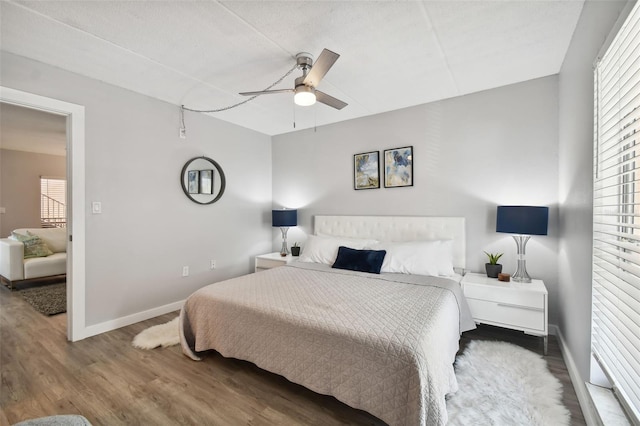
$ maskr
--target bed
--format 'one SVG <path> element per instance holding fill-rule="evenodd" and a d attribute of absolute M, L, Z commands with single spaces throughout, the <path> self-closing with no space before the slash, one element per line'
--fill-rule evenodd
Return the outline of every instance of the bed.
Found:
<path fill-rule="evenodd" d="M 197 291 L 187 299 L 180 315 L 181 344 L 184 354 L 197 361 L 206 350 L 217 350 L 221 355 L 249 361 L 264 369 L 283 376 L 318 393 L 330 395 L 353 407 L 367 411 L 391 425 L 444 425 L 447 421 L 445 395 L 458 391 L 453 366 L 461 332 L 476 328 L 459 285 L 460 275 L 454 273 L 465 267 L 464 218 L 345 216 L 315 216 L 314 235 L 309 237 L 299 261 L 285 266 L 212 284 Z M 342 251 L 338 246 L 351 247 L 357 255 L 386 249 L 381 274 L 331 268 L 332 254 L 340 260 Z M 385 272 L 398 270 L 391 262 L 408 249 L 417 254 L 431 253 L 409 267 L 408 272 L 426 265 L 443 265 L 439 252 L 446 252 L 452 271 L 446 277 L 411 273 Z"/>

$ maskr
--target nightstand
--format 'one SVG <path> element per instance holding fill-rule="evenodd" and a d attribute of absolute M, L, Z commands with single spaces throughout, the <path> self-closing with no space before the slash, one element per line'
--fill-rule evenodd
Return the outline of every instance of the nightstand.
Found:
<path fill-rule="evenodd" d="M 255 263 L 254 272 L 257 272 L 281 266 L 285 265 L 293 261 L 294 259 L 290 254 L 286 256 L 281 256 L 279 252 L 275 252 L 267 254 L 261 255 L 255 257 Z"/>
<path fill-rule="evenodd" d="M 467 273 L 461 281 L 461 286 L 466 297 L 473 317 L 476 322 L 522 331 L 527 334 L 543 337 L 544 341 L 544 354 L 547 355 L 548 333 L 548 293 L 543 281 L 534 279 L 531 283 L 503 282 L 490 278 L 483 274 Z"/>

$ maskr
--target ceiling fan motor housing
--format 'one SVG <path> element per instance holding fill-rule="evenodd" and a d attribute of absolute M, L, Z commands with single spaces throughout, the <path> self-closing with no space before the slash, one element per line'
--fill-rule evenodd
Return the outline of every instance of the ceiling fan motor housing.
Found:
<path fill-rule="evenodd" d="M 296 103 L 300 105 L 312 105 L 316 101 L 315 90 L 313 86 L 305 84 L 304 81 L 309 71 L 313 65 L 313 56 L 306 52 L 301 52 L 296 55 L 297 67 L 303 71 L 303 75 L 295 79 L 294 98 Z"/>
<path fill-rule="evenodd" d="M 303 86 L 308 88 L 312 89 L 314 88 L 310 85 L 306 85 L 304 82 L 305 77 L 304 75 L 300 77 L 297 77 L 295 80 L 295 87 L 296 91 L 297 91 L 299 87 Z"/>

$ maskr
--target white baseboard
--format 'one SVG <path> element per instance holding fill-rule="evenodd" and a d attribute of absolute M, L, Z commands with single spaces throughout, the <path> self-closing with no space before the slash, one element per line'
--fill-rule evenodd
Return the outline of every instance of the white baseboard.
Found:
<path fill-rule="evenodd" d="M 600 419 L 594 406 L 585 383 L 578 371 L 577 367 L 560 329 L 554 325 L 554 332 L 550 334 L 556 335 L 568 372 L 587 425 L 590 426 L 597 426 L 601 425 Z"/>
<path fill-rule="evenodd" d="M 90 326 L 84 328 L 84 332 L 81 334 L 83 339 L 110 331 L 165 314 L 181 309 L 185 301 L 184 299 L 180 301 L 176 302 L 148 310 L 112 320 L 106 321 L 102 323 Z"/>

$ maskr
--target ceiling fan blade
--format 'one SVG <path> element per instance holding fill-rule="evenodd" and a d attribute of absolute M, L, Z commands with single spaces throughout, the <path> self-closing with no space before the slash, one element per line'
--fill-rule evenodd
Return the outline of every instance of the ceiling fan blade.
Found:
<path fill-rule="evenodd" d="M 309 85 L 313 87 L 316 87 L 325 75 L 337 60 L 340 55 L 331 51 L 327 49 L 324 49 L 313 65 L 303 81 L 304 85 Z"/>
<path fill-rule="evenodd" d="M 343 108 L 348 105 L 348 104 L 323 92 L 316 90 L 315 92 L 317 101 L 325 104 L 339 110 Z"/>
<path fill-rule="evenodd" d="M 249 92 L 245 92 L 239 93 L 240 95 L 245 96 L 263 95 L 266 94 L 274 94 L 285 93 L 294 92 L 294 90 L 292 89 L 281 89 L 277 90 L 259 91 Z"/>

